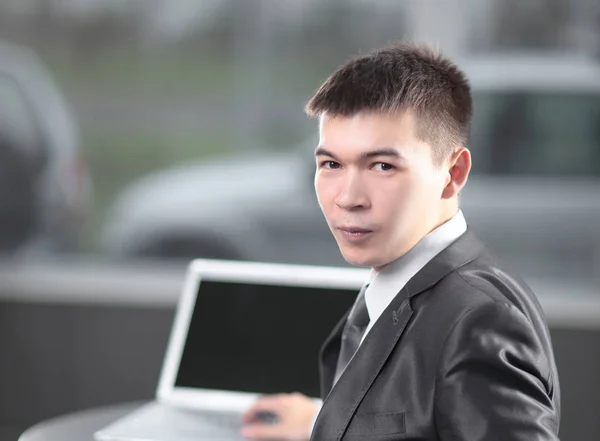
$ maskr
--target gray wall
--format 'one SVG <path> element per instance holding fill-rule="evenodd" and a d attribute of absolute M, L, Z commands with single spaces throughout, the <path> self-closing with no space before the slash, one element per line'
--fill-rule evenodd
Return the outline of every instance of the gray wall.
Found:
<path fill-rule="evenodd" d="M 0 365 L 0 441 L 14 440 L 29 426 L 42 420 L 69 412 L 101 405 L 152 398 L 157 381 L 174 311 L 170 309 L 127 308 L 119 307 L 0 302 L 0 347 L 2 358 Z"/>

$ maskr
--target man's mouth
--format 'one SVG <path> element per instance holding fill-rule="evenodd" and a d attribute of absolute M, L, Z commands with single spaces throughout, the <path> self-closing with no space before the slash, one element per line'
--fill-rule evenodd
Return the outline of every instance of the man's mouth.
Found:
<path fill-rule="evenodd" d="M 356 227 L 344 226 L 338 227 L 339 230 L 349 233 L 353 234 L 366 233 L 372 232 L 372 230 L 364 228 Z"/>
<path fill-rule="evenodd" d="M 360 242 L 368 238 L 373 232 L 373 230 L 360 227 L 350 226 L 342 226 L 336 228 L 341 232 L 342 237 L 348 241 L 355 243 Z"/>

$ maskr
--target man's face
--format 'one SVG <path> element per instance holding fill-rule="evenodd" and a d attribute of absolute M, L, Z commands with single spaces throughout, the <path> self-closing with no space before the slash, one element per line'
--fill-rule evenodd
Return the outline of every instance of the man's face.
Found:
<path fill-rule="evenodd" d="M 442 222 L 444 202 L 441 194 L 448 181 L 448 168 L 433 163 L 431 146 L 415 138 L 415 120 L 410 112 L 399 115 L 386 115 L 374 113 L 362 113 L 349 117 L 323 115 L 320 122 L 320 142 L 316 152 L 317 168 L 315 178 L 315 187 L 318 201 L 343 256 L 349 263 L 358 266 L 380 268 L 406 253 L 424 236 Z"/>

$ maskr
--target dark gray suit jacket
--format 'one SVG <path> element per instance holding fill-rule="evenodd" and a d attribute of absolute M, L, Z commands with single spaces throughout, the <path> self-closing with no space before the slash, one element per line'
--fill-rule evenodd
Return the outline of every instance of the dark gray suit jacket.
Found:
<path fill-rule="evenodd" d="M 523 281 L 506 272 L 499 260 L 468 231 L 431 261 L 409 281 L 376 322 L 345 371 L 332 389 L 333 379 L 345 316 L 339 323 L 321 349 L 321 385 L 324 404 L 316 421 L 311 439 L 322 441 L 346 440 L 541 441 L 557 440 L 560 414 L 560 390 L 549 332 L 539 302 Z"/>

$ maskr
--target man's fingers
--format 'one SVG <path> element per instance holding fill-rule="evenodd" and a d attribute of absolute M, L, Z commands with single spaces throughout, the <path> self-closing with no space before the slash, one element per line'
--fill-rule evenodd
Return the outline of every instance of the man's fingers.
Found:
<path fill-rule="evenodd" d="M 308 441 L 310 434 L 310 422 L 315 412 L 315 404 L 305 396 L 297 394 L 279 394 L 264 396 L 257 400 L 242 416 L 244 427 L 241 432 L 242 436 L 249 439 L 282 440 L 299 440 Z"/>
<path fill-rule="evenodd" d="M 242 421 L 245 423 L 252 422 L 256 417 L 258 412 L 271 412 L 277 414 L 282 410 L 283 406 L 282 399 L 282 395 L 271 395 L 262 397 L 255 402 L 250 408 L 246 410 L 242 416 Z"/>

